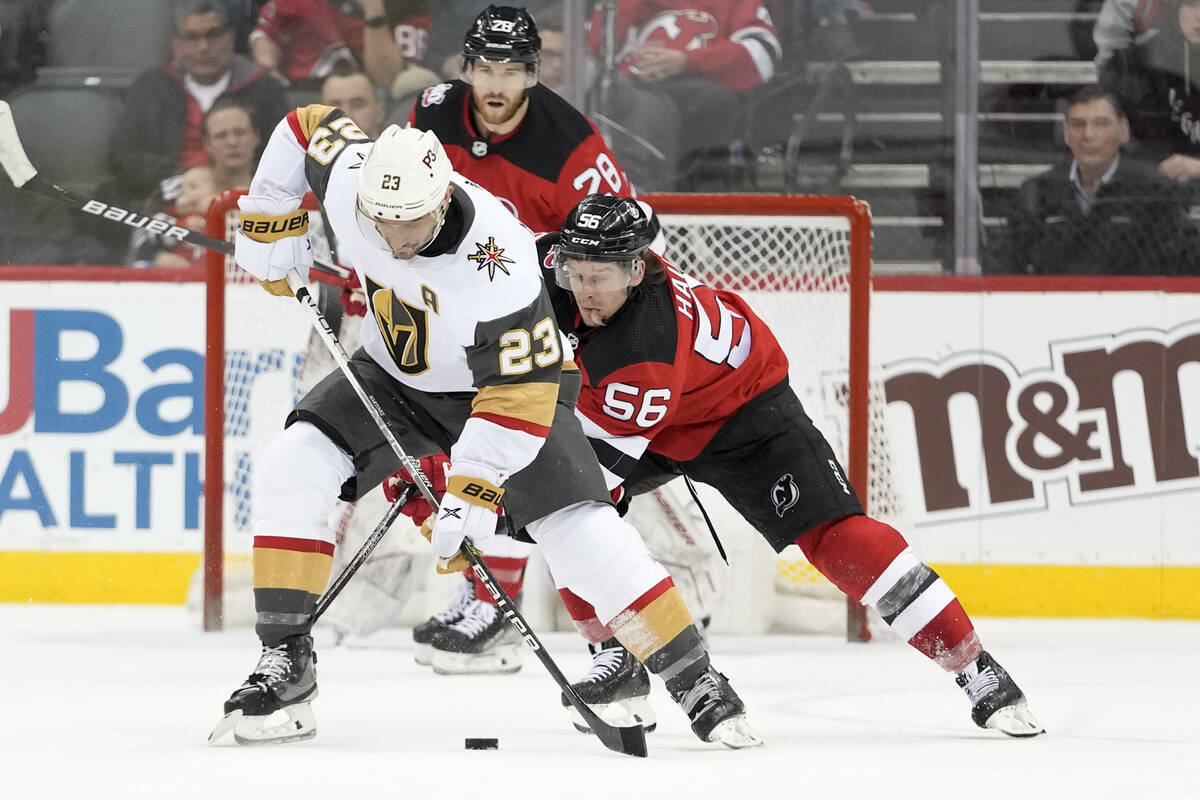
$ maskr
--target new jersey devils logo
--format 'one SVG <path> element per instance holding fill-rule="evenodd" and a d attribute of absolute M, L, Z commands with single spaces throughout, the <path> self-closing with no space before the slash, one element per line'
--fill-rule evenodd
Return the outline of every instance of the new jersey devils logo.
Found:
<path fill-rule="evenodd" d="M 791 474 L 787 473 L 777 480 L 771 490 L 771 498 L 778 516 L 782 518 L 787 511 L 797 504 L 799 497 L 799 490 Z"/>
<path fill-rule="evenodd" d="M 641 28 L 637 47 L 647 44 L 662 44 L 678 49 L 692 50 L 704 47 L 706 42 L 717 35 L 719 27 L 714 17 L 706 11 L 685 10 L 665 12 L 657 16 Z"/>

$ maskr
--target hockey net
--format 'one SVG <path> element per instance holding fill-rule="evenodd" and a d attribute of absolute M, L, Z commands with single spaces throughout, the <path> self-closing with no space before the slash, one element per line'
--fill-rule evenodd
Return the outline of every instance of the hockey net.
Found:
<path fill-rule="evenodd" d="M 808 413 L 833 446 L 871 515 L 898 525 L 904 512 L 891 471 L 881 374 L 870 362 L 870 216 L 866 204 L 848 197 L 743 195 L 658 195 L 644 198 L 655 208 L 664 226 L 667 259 L 712 286 L 739 292 L 770 327 L 788 355 L 791 383 Z M 718 498 L 702 494 L 703 502 L 713 513 L 717 533 L 745 551 L 731 558 L 732 570 L 723 605 L 727 630 L 838 630 L 844 620 L 848 639 L 869 639 L 865 609 L 847 599 L 810 565 L 795 545 L 776 556 L 739 516 Z"/>
<path fill-rule="evenodd" d="M 789 356 L 792 384 L 810 416 L 829 439 L 872 515 L 898 525 L 902 509 L 890 471 L 881 380 L 869 360 L 870 220 L 866 205 L 847 197 L 745 195 L 662 195 L 646 197 L 663 220 L 668 260 L 707 283 L 741 293 L 770 326 Z M 223 348 L 222 424 L 207 426 L 209 453 L 220 452 L 221 509 L 206 525 L 206 568 L 193 584 L 192 602 L 202 607 L 206 627 L 250 622 L 253 616 L 250 576 L 252 482 L 255 457 L 278 430 L 297 399 L 335 366 L 311 330 L 310 316 L 299 304 L 268 296 L 226 256 L 213 253 L 209 284 L 219 280 L 224 307 L 220 325 L 210 324 L 209 354 Z M 717 495 L 701 486 L 700 495 L 730 556 L 731 565 L 713 616 L 716 631 L 757 633 L 772 630 L 845 631 L 853 641 L 870 637 L 865 614 L 816 572 L 793 545 L 779 556 Z M 379 551 L 374 579 L 369 564 L 355 581 L 397 610 L 431 559 L 414 529 L 402 517 Z M 354 507 L 340 506 L 332 524 L 352 551 L 383 513 L 385 505 L 377 490 Z M 691 502 L 676 489 L 674 498 L 654 497 L 664 528 L 688 528 L 693 540 L 709 538 L 699 517 L 682 509 Z M 208 234 L 231 239 L 236 223 L 236 193 L 227 193 L 210 209 Z M 339 335 L 348 350 L 357 344 L 357 319 L 347 318 Z M 317 259 L 330 260 L 321 244 L 319 214 L 312 213 Z M 669 553 L 656 552 L 680 582 Z M 336 300 L 326 304 L 334 315 L 340 310 Z"/>

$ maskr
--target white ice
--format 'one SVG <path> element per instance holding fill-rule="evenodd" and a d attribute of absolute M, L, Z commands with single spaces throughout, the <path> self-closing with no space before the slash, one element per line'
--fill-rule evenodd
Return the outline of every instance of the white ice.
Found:
<path fill-rule="evenodd" d="M 520 674 L 500 677 L 439 677 L 413 663 L 408 630 L 388 630 L 340 647 L 318 637 L 320 698 L 314 703 L 320 731 L 312 742 L 261 747 L 207 746 L 205 737 L 221 715 L 221 703 L 255 665 L 258 647 L 250 629 L 204 634 L 182 608 L 0 605 L 0 799 L 324 800 L 328 798 L 582 798 L 628 799 L 868 798 L 1069 798 L 1073 800 L 1199 798 L 1196 758 L 1200 753 L 1200 624 L 1183 622 L 976 620 L 985 645 L 1014 676 L 1050 733 L 1026 741 L 976 729 L 969 719 L 967 701 L 951 678 L 897 641 L 853 645 L 832 637 L 714 637 L 713 657 L 747 702 L 753 723 L 767 743 L 761 750 L 736 752 L 697 742 L 659 684 L 653 695 L 660 722 L 645 760 L 618 755 L 570 728 L 553 682 L 530 653 Z M 569 676 L 581 674 L 588 662 L 574 634 L 546 634 L 548 648 Z M 465 737 L 499 737 L 500 751 L 464 751 Z"/>

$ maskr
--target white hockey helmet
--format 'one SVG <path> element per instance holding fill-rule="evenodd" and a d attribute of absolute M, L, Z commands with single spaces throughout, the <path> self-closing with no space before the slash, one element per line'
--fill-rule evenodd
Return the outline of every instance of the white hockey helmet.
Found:
<path fill-rule="evenodd" d="M 364 215 L 379 221 L 403 221 L 417 219 L 438 209 L 443 201 L 449 183 L 452 170 L 449 159 L 436 135 L 428 131 L 392 125 L 385 129 L 372 146 L 360 170 L 357 192 L 359 209 Z"/>

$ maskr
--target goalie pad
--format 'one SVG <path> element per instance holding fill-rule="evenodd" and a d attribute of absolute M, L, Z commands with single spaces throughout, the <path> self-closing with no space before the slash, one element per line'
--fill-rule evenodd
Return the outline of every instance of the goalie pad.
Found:
<path fill-rule="evenodd" d="M 688 492 L 683 480 L 675 480 L 657 489 L 632 498 L 625 518 L 638 530 L 651 554 L 667 569 L 686 605 L 695 619 L 699 620 L 713 613 L 724 590 L 728 567 L 718 552 L 699 508 Z"/>

